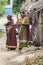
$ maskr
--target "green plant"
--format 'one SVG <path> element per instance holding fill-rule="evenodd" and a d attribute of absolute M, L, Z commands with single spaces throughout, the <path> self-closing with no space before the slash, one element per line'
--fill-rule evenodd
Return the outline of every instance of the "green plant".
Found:
<path fill-rule="evenodd" d="M 3 15 L 4 11 L 4 7 L 7 3 L 7 0 L 0 0 L 0 16 Z"/>
<path fill-rule="evenodd" d="M 20 9 L 23 1 L 26 1 L 24 0 L 13 0 L 13 6 L 12 7 L 13 13 L 20 12 Z"/>

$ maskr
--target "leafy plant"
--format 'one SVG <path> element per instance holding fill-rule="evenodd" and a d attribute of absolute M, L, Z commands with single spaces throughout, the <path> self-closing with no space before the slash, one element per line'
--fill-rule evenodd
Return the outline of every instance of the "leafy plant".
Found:
<path fill-rule="evenodd" d="M 0 0 L 0 16 L 3 15 L 4 11 L 4 7 L 7 3 L 7 0 Z"/>
<path fill-rule="evenodd" d="M 12 9 L 13 9 L 13 13 L 20 12 L 20 9 L 23 1 L 26 1 L 24 0 L 13 0 L 13 4 Z"/>

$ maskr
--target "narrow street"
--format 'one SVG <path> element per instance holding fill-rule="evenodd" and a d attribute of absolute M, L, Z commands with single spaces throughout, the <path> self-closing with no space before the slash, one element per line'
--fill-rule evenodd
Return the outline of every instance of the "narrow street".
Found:
<path fill-rule="evenodd" d="M 21 50 L 21 53 L 15 50 L 16 51 L 12 50 L 8 51 L 6 47 L 5 48 L 6 43 L 5 45 L 6 41 L 6 36 L 4 36 L 0 38 L 0 64 L 3 65 L 16 65 L 14 64 L 20 65 L 18 64 L 24 61 L 22 60 L 24 60 L 26 56 L 32 57 L 36 55 L 36 56 L 39 55 L 43 55 L 43 48 L 40 47 L 40 50 L 37 50 L 37 48 L 33 46 L 27 47 L 29 48 L 25 47 Z"/>
<path fill-rule="evenodd" d="M 13 50 L 8 51 L 6 47 L 5 48 L 6 43 L 5 45 L 6 41 L 6 36 L 4 36 L 0 38 L 0 64 L 3 65 L 8 65 L 8 64 L 10 58 L 19 54 L 20 53 Z"/>

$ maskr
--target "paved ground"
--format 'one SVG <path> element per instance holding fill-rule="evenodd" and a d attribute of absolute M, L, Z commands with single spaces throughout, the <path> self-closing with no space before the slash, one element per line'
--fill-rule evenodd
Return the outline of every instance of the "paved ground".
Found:
<path fill-rule="evenodd" d="M 1 52 L 0 50 L 0 65 L 8 65 L 9 59 L 14 56 L 17 56 L 15 55 L 19 52 L 14 51 L 11 51 Z"/>
<path fill-rule="evenodd" d="M 39 47 L 41 48 L 41 50 L 37 50 L 37 48 L 33 46 L 27 47 L 29 48 L 25 47 L 21 50 L 21 53 L 15 50 L 16 51 L 12 50 L 8 51 L 6 47 L 5 48 L 6 43 L 5 45 L 6 41 L 6 36 L 2 36 L 4 37 L 0 38 L 0 65 L 13 65 L 17 64 L 18 65 L 16 61 L 21 62 L 19 61 L 23 61 L 21 60 L 25 57 L 26 53 L 27 55 L 30 54 L 32 56 L 35 52 L 37 54 L 38 53 L 42 53 L 43 55 L 42 50 L 43 52 L 43 48 Z M 19 40 L 18 39 L 18 41 L 19 41 Z M 21 56 L 22 56 L 22 57 L 21 58 Z M 19 60 L 18 61 L 18 59 L 19 59 Z M 16 62 L 16 63 L 15 64 L 15 62 Z"/>
<path fill-rule="evenodd" d="M 4 37 L 0 38 L 0 65 L 7 65 L 8 63 L 10 58 L 19 54 L 20 53 L 13 50 L 13 51 L 10 50 L 9 52 L 5 46 L 6 44 L 5 45 L 6 41 L 6 36 L 2 36 Z"/>

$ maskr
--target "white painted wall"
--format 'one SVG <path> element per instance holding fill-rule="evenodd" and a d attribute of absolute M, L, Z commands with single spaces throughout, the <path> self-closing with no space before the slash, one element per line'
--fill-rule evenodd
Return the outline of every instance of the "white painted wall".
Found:
<path fill-rule="evenodd" d="M 10 0 L 10 5 L 12 5 L 13 0 Z"/>

